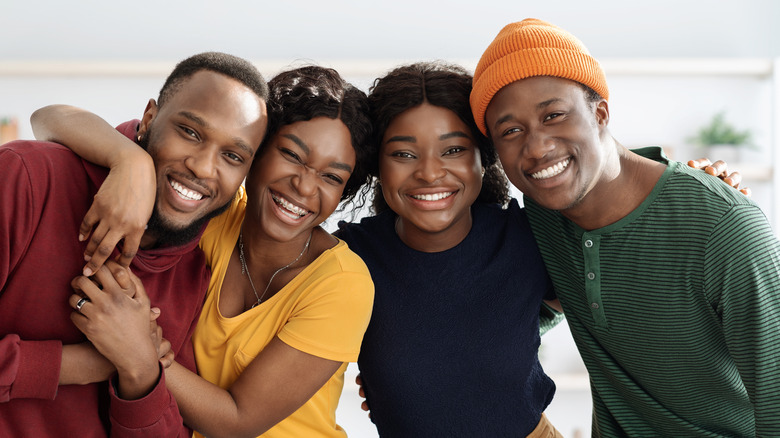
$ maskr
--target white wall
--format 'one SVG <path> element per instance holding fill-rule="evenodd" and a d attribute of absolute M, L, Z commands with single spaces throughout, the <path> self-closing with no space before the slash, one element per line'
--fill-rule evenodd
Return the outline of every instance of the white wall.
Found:
<path fill-rule="evenodd" d="M 68 103 L 90 109 L 115 124 L 141 115 L 147 100 L 155 96 L 167 73 L 179 59 L 206 50 L 224 51 L 253 60 L 268 77 L 291 63 L 310 61 L 333 66 L 365 90 L 375 77 L 396 65 L 413 60 L 441 58 L 458 61 L 473 69 L 478 57 L 504 24 L 531 16 L 550 21 L 576 34 L 605 65 L 611 90 L 611 128 L 618 140 L 630 147 L 651 144 L 664 145 L 678 160 L 699 156 L 685 140 L 714 113 L 723 109 L 736 126 L 753 130 L 761 150 L 741 156 L 738 165 L 752 173 L 755 163 L 778 166 L 779 77 L 780 53 L 780 2 L 769 0 L 739 0 L 704 3 L 690 0 L 657 0 L 652 2 L 563 0 L 556 2 L 495 0 L 434 2 L 403 0 L 385 2 L 334 0 L 330 1 L 144 0 L 124 3 L 94 0 L 0 0 L 0 118 L 13 115 L 20 120 L 20 137 L 32 138 L 27 121 L 32 110 L 50 103 Z M 545 336 L 542 356 L 560 387 L 548 414 L 567 437 L 577 428 L 589 434 L 590 405 L 580 380 L 569 378 L 583 371 L 565 325 Z M 353 437 L 374 436 L 372 426 L 360 410 L 354 385 L 348 376 L 338 420 Z M 770 181 L 748 180 L 755 198 L 773 220 L 776 232 L 780 232 L 777 193 Z M 718 58 L 712 65 L 703 58 Z"/>

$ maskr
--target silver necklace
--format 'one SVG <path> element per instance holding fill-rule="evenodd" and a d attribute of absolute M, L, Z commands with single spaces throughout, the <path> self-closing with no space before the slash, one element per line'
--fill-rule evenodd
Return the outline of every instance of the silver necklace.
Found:
<path fill-rule="evenodd" d="M 299 261 L 308 248 L 310 244 L 313 232 L 309 236 L 300 254 L 291 262 L 275 271 L 272 275 L 262 295 L 258 295 L 257 291 L 247 267 L 246 259 L 244 254 L 243 231 L 239 234 L 239 256 L 242 269 L 242 275 L 246 273 L 253 291 L 257 299 L 257 301 L 250 307 L 253 308 L 260 304 L 277 274 L 290 267 L 298 261 Z"/>

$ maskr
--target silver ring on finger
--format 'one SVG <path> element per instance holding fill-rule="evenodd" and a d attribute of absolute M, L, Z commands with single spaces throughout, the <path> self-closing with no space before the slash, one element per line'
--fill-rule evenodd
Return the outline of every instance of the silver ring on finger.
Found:
<path fill-rule="evenodd" d="M 85 303 L 90 302 L 90 299 L 86 297 L 82 297 L 76 304 L 76 308 L 79 312 Z"/>

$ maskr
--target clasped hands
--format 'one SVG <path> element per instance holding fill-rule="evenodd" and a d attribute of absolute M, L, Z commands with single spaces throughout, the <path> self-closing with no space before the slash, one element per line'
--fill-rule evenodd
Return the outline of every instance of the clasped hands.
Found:
<path fill-rule="evenodd" d="M 174 357 L 170 342 L 163 338 L 162 328 L 155 322 L 161 313 L 158 309 L 150 307 L 150 301 L 140 280 L 128 269 L 109 259 L 92 277 L 78 276 L 70 283 L 75 292 L 68 301 L 74 311 L 71 315 L 71 320 L 81 332 L 85 334 L 94 347 L 116 370 L 121 377 L 133 381 L 148 381 L 153 374 L 155 383 L 159 375 L 158 361 L 166 368 L 172 364 Z M 96 376 L 92 381 L 105 380 L 105 376 Z"/>

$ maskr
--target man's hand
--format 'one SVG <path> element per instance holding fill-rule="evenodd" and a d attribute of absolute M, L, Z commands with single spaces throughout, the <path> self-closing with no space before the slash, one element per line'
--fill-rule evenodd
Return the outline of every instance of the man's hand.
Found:
<path fill-rule="evenodd" d="M 110 256 L 119 242 L 124 239 L 121 252 L 117 260 L 121 266 L 129 266 L 138 249 L 153 208 L 156 194 L 155 170 L 151 157 L 142 150 L 132 156 L 118 162 L 111 170 L 95 196 L 92 204 L 80 225 L 79 240 L 83 241 L 89 239 L 84 255 L 87 262 L 83 272 L 84 276 L 89 276 L 96 272 Z"/>
<path fill-rule="evenodd" d="M 690 160 L 687 164 L 692 168 L 704 170 L 708 174 L 719 177 L 723 182 L 738 190 L 745 195 L 749 197 L 751 196 L 751 189 L 746 187 L 740 189 L 739 186 L 742 180 L 740 172 L 736 172 L 729 173 L 725 161 L 719 160 L 712 164 L 708 158 L 701 158 L 696 160 Z"/>
<path fill-rule="evenodd" d="M 69 298 L 70 305 L 77 310 L 71 314 L 71 319 L 78 329 L 83 332 L 99 352 L 115 365 L 119 378 L 119 396 L 126 399 L 136 399 L 144 396 L 154 387 L 159 377 L 158 352 L 153 338 L 150 334 L 150 302 L 139 279 L 116 262 L 108 261 L 95 275 L 95 282 L 86 277 L 80 276 L 71 282 L 76 293 Z M 118 282 L 114 271 L 121 279 L 123 275 L 129 275 L 130 283 L 122 285 Z M 162 334 L 160 329 L 159 340 Z"/>

